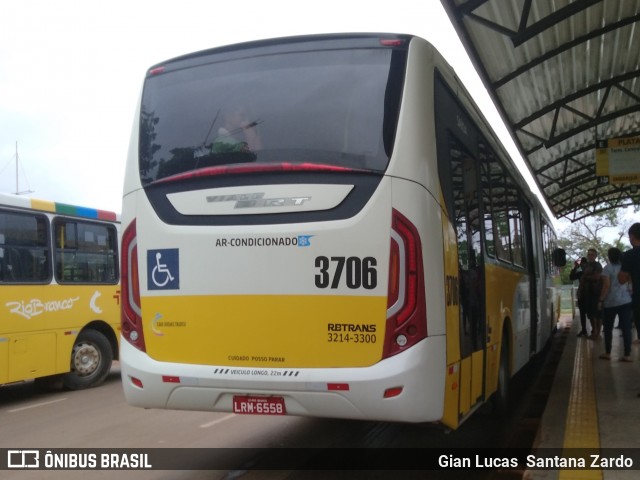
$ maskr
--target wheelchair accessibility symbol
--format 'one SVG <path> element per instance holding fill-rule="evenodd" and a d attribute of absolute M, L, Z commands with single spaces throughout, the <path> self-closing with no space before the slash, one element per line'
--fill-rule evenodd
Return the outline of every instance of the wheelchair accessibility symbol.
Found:
<path fill-rule="evenodd" d="M 179 249 L 162 249 L 158 250 L 147 250 L 147 268 L 148 290 L 158 290 L 179 289 Z"/>

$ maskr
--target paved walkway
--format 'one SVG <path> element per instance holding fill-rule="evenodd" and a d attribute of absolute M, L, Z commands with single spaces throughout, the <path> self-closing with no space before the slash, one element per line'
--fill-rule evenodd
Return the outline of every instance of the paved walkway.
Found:
<path fill-rule="evenodd" d="M 579 470 L 527 471 L 524 478 L 529 479 L 561 480 L 578 479 L 582 480 L 595 479 L 615 480 L 640 479 L 640 387 L 640 345 L 634 344 L 632 348 L 632 364 L 618 361 L 622 354 L 622 341 L 620 329 L 614 329 L 611 360 L 600 359 L 599 355 L 604 352 L 604 340 L 593 341 L 577 336 L 579 321 L 574 321 L 570 315 L 561 317 L 560 326 L 568 337 L 554 380 L 552 392 L 547 402 L 537 440 L 537 449 L 566 449 L 575 448 L 577 452 L 584 452 L 588 449 L 604 449 L 599 452 L 604 456 L 623 456 L 634 463 L 634 470 L 597 469 Z"/>

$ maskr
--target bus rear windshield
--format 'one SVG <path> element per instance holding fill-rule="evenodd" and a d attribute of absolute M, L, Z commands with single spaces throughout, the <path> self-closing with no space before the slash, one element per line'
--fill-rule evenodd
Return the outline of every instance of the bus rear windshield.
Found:
<path fill-rule="evenodd" d="M 141 110 L 139 152 L 140 171 L 143 184 L 202 168 L 247 163 L 308 163 L 382 172 L 386 169 L 393 145 L 407 51 L 382 48 L 359 48 L 270 54 L 260 54 L 260 48 L 242 58 L 227 59 L 211 55 L 202 57 L 198 65 L 149 75 L 144 86 Z"/>

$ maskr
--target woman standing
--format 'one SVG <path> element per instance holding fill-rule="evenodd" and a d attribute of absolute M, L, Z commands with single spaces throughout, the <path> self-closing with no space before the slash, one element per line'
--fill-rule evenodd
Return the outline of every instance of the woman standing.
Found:
<path fill-rule="evenodd" d="M 621 260 L 622 254 L 620 250 L 616 248 L 612 248 L 608 250 L 609 265 L 605 266 L 602 272 L 602 277 L 603 283 L 600 298 L 601 307 L 604 307 L 603 323 L 604 331 L 605 352 L 599 357 L 603 359 L 611 359 L 612 337 L 612 332 L 616 316 L 619 316 L 619 325 L 623 336 L 624 354 L 619 360 L 623 362 L 631 362 L 631 323 L 632 317 L 631 296 L 629 290 L 626 285 L 620 284 L 618 280 L 618 273 L 621 267 Z"/>

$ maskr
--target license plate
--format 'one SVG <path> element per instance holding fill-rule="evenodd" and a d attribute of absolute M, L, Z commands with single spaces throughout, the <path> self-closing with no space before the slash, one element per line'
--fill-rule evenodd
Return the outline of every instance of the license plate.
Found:
<path fill-rule="evenodd" d="M 270 415 L 286 415 L 285 401 L 283 397 L 244 396 L 236 396 L 233 397 L 233 412 L 237 414 Z"/>

